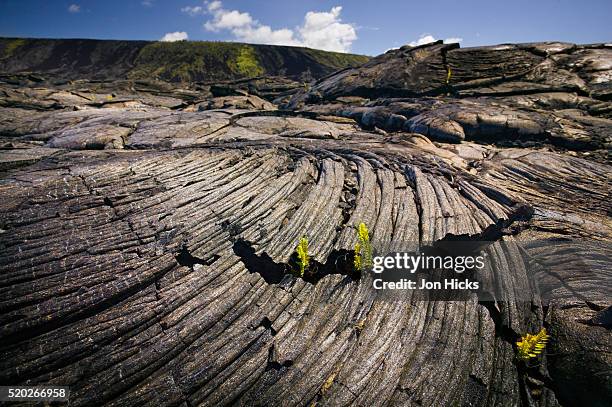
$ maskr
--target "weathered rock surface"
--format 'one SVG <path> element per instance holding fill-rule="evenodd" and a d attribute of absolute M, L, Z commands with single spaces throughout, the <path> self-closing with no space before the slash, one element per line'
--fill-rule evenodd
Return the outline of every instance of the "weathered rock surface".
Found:
<path fill-rule="evenodd" d="M 568 44 L 539 44 L 463 50 L 440 44 L 390 52 L 354 71 L 345 71 L 321 80 L 290 102 L 295 110 L 276 110 L 274 104 L 226 83 L 196 91 L 151 81 L 149 90 L 130 88 L 129 82 L 29 85 L 0 83 L 0 192 L 0 384 L 59 384 L 71 387 L 71 405 L 505 405 L 509 406 L 606 405 L 610 397 L 609 255 L 612 230 L 607 152 L 611 130 L 605 80 L 609 49 L 604 46 L 581 47 Z M 505 290 L 495 301 L 419 301 L 407 292 L 401 301 L 382 300 L 372 289 L 368 275 L 357 276 L 342 269 L 343 259 L 354 248 L 355 224 L 367 223 L 375 246 L 394 241 L 432 243 L 453 236 L 494 237 L 489 251 L 504 272 L 491 278 Z M 552 339 L 540 366 L 528 367 L 516 360 L 514 344 L 520 335 L 547 327 Z M 552 301 L 526 284 L 529 255 L 547 263 L 561 282 Z M 310 253 L 320 272 L 303 280 L 288 273 L 297 241 L 308 234 Z M 579 76 L 581 86 L 554 89 L 556 75 Z M 529 82 L 526 77 L 546 68 L 551 72 Z M 585 242 L 591 257 L 574 255 Z M 452 71 L 450 88 L 445 82 L 447 64 Z"/>
<path fill-rule="evenodd" d="M 403 47 L 372 59 L 361 67 L 349 68 L 319 80 L 308 90 L 293 96 L 287 107 L 309 111 L 325 112 L 353 118 L 367 128 L 375 127 L 388 131 L 416 132 L 434 140 L 455 142 L 471 140 L 505 144 L 551 144 L 564 149 L 593 152 L 601 158 L 611 145 L 610 77 L 612 70 L 612 47 L 607 44 L 580 46 L 562 43 L 525 44 L 459 49 L 456 44 L 437 43 L 418 47 Z M 350 101 L 346 97 L 360 97 Z"/>

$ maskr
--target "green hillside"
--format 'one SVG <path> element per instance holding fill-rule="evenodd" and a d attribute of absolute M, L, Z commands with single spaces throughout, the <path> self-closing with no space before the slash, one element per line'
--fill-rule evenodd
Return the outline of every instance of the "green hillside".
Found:
<path fill-rule="evenodd" d="M 58 78 L 73 79 L 85 78 L 106 80 L 119 79 L 158 79 L 174 82 L 201 82 L 238 79 L 274 75 L 279 75 L 295 78 L 307 76 L 317 78 L 343 68 L 362 64 L 370 58 L 365 56 L 323 51 L 299 47 L 256 45 L 228 42 L 185 41 L 175 42 L 123 41 L 107 40 L 0 38 L 0 72 L 6 73 L 29 72 L 46 73 Z"/>

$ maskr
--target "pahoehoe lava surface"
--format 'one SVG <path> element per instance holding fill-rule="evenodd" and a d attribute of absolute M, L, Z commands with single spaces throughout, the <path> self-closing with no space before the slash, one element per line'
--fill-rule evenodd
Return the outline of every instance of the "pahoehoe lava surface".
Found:
<path fill-rule="evenodd" d="M 54 384 L 71 386 L 70 405 L 226 405 L 341 406 L 449 405 L 508 406 L 607 405 L 610 399 L 610 287 L 594 277 L 603 274 L 610 281 L 606 263 L 612 231 L 609 190 L 610 102 L 612 50 L 609 45 L 529 44 L 462 49 L 440 43 L 391 51 L 356 68 L 348 68 L 307 85 L 280 76 L 197 87 L 125 78 L 105 81 L 55 81 L 51 73 L 7 73 L 0 85 L 0 355 L 0 384 Z M 367 223 L 375 246 L 397 241 L 431 244 L 451 236 L 495 236 L 492 249 L 503 272 L 495 276 L 505 295 L 495 301 L 417 301 L 407 293 L 404 301 L 384 301 L 375 295 L 368 278 L 336 270 L 339 257 L 354 250 L 355 224 Z M 507 252 L 534 254 L 550 263 L 567 292 L 581 292 L 580 299 L 542 301 L 536 292 L 529 303 L 519 299 L 527 289 L 525 256 L 504 257 Z M 516 361 L 514 344 L 519 335 L 544 328 L 552 335 L 548 351 L 538 366 L 527 368 Z M 286 274 L 300 236 L 308 234 L 312 259 L 325 271 L 315 280 L 302 279 Z M 579 259 L 563 246 L 586 240 L 600 243 Z M 592 260 L 592 273 L 572 266 Z"/>

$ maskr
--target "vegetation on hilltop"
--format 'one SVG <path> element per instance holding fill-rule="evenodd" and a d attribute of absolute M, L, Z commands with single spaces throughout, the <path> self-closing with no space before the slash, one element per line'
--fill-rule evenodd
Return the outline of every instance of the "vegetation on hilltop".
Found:
<path fill-rule="evenodd" d="M 168 81 L 181 82 L 209 80 L 220 80 L 234 78 L 255 77 L 261 75 L 266 71 L 261 67 L 256 51 L 252 46 L 243 44 L 226 42 L 192 42 L 183 41 L 174 43 L 152 42 L 141 49 L 135 61 L 135 67 L 127 74 L 131 78 L 146 78 L 151 77 Z"/>
<path fill-rule="evenodd" d="M 316 78 L 336 70 L 366 62 L 369 57 L 296 47 L 245 44 L 231 42 L 182 41 L 171 43 L 154 42 L 147 45 L 141 50 L 135 61 L 135 66 L 128 75 L 133 78 L 142 78 L 153 77 L 169 81 L 202 81 L 250 78 L 265 75 L 283 75 L 298 77 L 308 71 Z"/>
<path fill-rule="evenodd" d="M 26 39 L 10 39 L 12 40 L 7 40 L 2 49 L 2 51 L 0 54 L 0 59 L 4 59 L 9 58 L 14 55 L 15 51 L 26 43 Z"/>
<path fill-rule="evenodd" d="M 66 39 L 30 39 L 0 38 L 0 72 L 8 73 L 27 72 L 51 73 L 55 77 L 67 79 L 148 79 L 153 78 L 175 82 L 182 82 L 232 80 L 274 75 L 279 75 L 297 79 L 305 75 L 319 78 L 340 69 L 365 63 L 369 58 L 365 56 L 324 51 L 298 47 L 248 44 L 229 42 L 193 41 L 167 42 Z"/>

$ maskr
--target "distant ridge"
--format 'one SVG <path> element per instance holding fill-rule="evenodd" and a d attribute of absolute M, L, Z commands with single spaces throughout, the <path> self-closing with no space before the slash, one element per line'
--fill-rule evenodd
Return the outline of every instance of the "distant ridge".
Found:
<path fill-rule="evenodd" d="M 33 72 L 52 75 L 56 78 L 73 80 L 84 78 L 96 80 L 135 79 L 159 79 L 172 82 L 201 82 L 240 79 L 261 76 L 278 75 L 296 79 L 305 78 L 319 78 L 340 69 L 365 63 L 370 59 L 366 56 L 331 52 L 299 47 L 247 44 L 231 42 L 188 41 L 172 42 L 112 40 L 0 38 L 0 73 Z"/>

